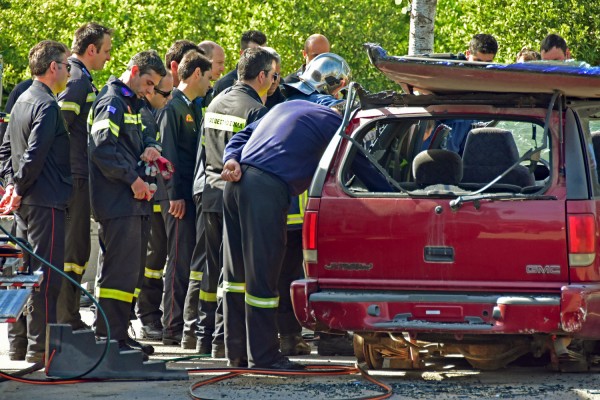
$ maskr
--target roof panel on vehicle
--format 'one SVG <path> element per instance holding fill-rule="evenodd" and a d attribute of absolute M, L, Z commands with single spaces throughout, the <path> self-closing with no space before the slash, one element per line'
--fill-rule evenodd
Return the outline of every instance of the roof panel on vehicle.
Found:
<path fill-rule="evenodd" d="M 496 64 L 406 56 L 402 57 L 388 55 L 386 51 L 377 44 L 365 44 L 371 63 L 389 78 L 404 87 L 408 86 L 432 92 L 437 94 L 478 92 L 497 93 L 519 93 L 530 94 L 539 93 L 548 94 L 558 90 L 564 93 L 567 97 L 588 98 L 600 98 L 600 67 L 581 67 L 568 64 L 542 63 Z"/>

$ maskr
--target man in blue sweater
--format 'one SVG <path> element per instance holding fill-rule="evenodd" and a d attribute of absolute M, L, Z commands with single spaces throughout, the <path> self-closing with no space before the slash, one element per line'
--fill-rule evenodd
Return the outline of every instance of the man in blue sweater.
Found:
<path fill-rule="evenodd" d="M 223 252 L 225 339 L 226 353 L 230 366 L 281 369 L 303 369 L 302 365 L 291 361 L 281 354 L 277 337 L 277 309 L 279 302 L 278 283 L 286 245 L 286 225 L 290 196 L 298 196 L 308 188 L 321 157 L 342 122 L 341 116 L 330 108 L 309 102 L 298 100 L 285 102 L 276 106 L 262 119 L 251 124 L 231 138 L 225 150 L 222 178 L 227 181 L 224 191 L 224 233 Z M 354 170 L 355 174 L 369 186 L 385 186 L 388 191 L 392 190 L 382 177 L 378 177 L 365 158 L 357 157 L 357 162 L 367 162 Z"/>

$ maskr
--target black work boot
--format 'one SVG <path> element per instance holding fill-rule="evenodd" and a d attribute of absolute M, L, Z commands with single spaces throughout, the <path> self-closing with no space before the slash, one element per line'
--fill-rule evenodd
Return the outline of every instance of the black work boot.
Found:
<path fill-rule="evenodd" d="M 143 361 L 149 361 L 149 356 L 145 352 L 141 351 L 141 348 L 137 347 L 130 346 L 128 343 L 130 340 L 135 342 L 136 341 L 130 338 L 126 340 L 119 340 L 118 342 L 119 352 L 130 351 L 137 351 L 142 353 Z"/>
<path fill-rule="evenodd" d="M 158 321 L 152 321 L 147 324 L 143 324 L 140 331 L 140 335 L 142 339 L 154 340 L 158 340 L 158 341 L 162 340 L 163 336 L 163 327 L 161 322 L 157 320 Z"/>

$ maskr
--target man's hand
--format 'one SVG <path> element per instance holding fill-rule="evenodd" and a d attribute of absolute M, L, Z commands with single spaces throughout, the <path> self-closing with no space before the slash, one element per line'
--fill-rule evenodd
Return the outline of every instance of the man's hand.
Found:
<path fill-rule="evenodd" d="M 142 161 L 147 162 L 152 162 L 157 160 L 161 155 L 161 153 L 154 147 L 146 147 L 143 153 L 140 157 Z"/>
<path fill-rule="evenodd" d="M 152 199 L 152 194 L 149 188 L 145 183 L 140 177 L 138 177 L 131 186 L 134 196 L 135 199 L 140 200 Z"/>
<path fill-rule="evenodd" d="M 242 175 L 241 166 L 237 161 L 233 159 L 229 159 L 224 165 L 223 170 L 221 174 L 221 178 L 225 181 L 236 182 L 240 180 Z"/>
<path fill-rule="evenodd" d="M 170 203 L 170 207 L 168 212 L 175 218 L 181 219 L 184 217 L 185 213 L 185 200 L 181 199 L 179 200 L 171 200 Z"/>
<path fill-rule="evenodd" d="M 17 195 L 13 185 L 8 185 L 4 195 L 0 201 L 0 214 L 4 215 L 16 210 L 20 207 L 22 196 Z"/>

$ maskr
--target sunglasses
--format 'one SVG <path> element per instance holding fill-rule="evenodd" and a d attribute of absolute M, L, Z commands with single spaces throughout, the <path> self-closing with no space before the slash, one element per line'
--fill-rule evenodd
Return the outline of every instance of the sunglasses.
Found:
<path fill-rule="evenodd" d="M 166 92 L 161 90 L 157 88 L 154 88 L 154 91 L 158 93 L 164 97 L 167 98 L 171 95 L 172 91 L 173 90 Z"/>
<path fill-rule="evenodd" d="M 56 63 L 65 65 L 68 72 L 72 71 L 71 70 L 71 65 L 69 63 L 65 63 L 60 61 L 56 61 Z"/>

